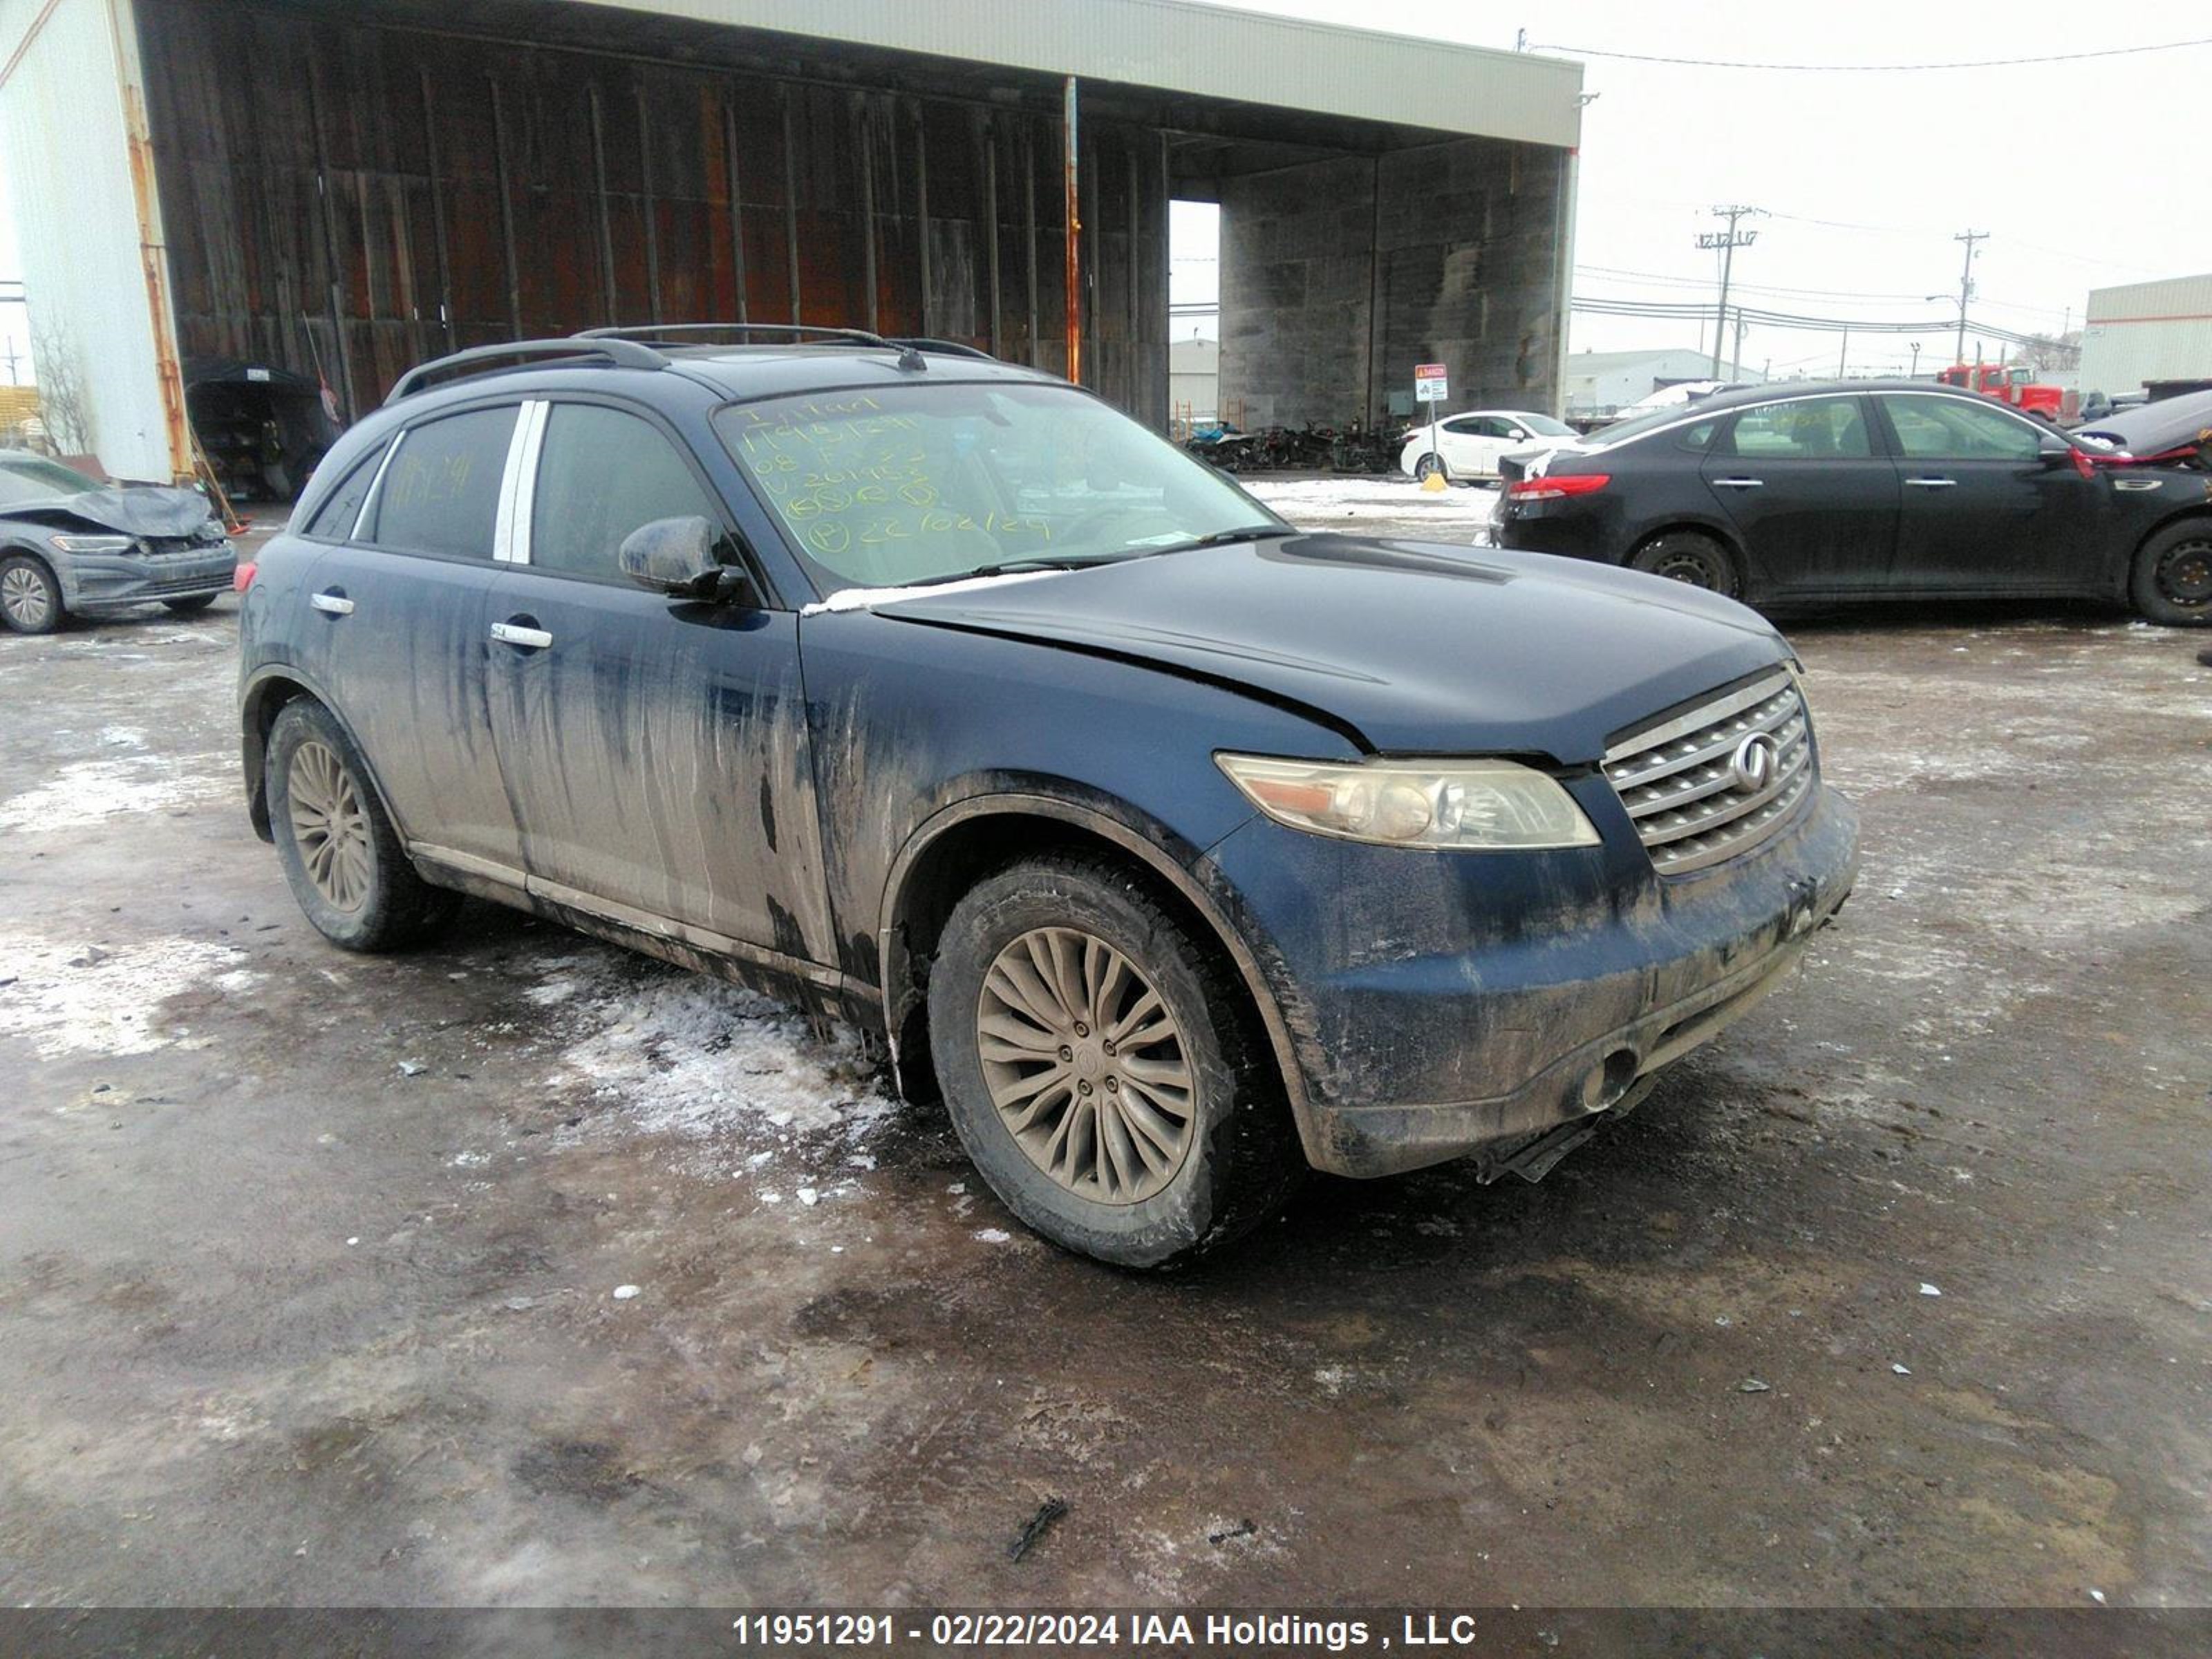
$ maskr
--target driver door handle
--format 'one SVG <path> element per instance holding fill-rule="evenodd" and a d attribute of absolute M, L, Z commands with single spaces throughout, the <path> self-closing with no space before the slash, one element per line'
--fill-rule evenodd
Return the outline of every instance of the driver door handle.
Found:
<path fill-rule="evenodd" d="M 1926 489 L 1936 489 L 1956 487 L 1956 480 L 1949 477 L 1909 477 L 1904 481 L 1908 486 Z"/>
<path fill-rule="evenodd" d="M 1764 480 L 1752 477 L 1725 477 L 1712 480 L 1715 488 L 1748 489 L 1764 487 Z"/>
<path fill-rule="evenodd" d="M 538 628 L 508 622 L 491 623 L 489 635 L 494 641 L 526 648 L 539 649 L 550 647 L 554 642 L 551 633 Z"/>

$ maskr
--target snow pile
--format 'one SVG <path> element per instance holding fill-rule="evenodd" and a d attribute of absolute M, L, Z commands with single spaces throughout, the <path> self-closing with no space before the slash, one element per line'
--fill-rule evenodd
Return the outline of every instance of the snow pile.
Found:
<path fill-rule="evenodd" d="M 230 994 L 248 990 L 261 976 L 242 968 L 246 952 L 230 946 L 179 939 L 159 939 L 112 948 L 61 945 L 34 936 L 0 933 L 0 980 L 14 979 L 0 988 L 0 1033 L 27 1035 L 42 1059 L 82 1052 L 116 1055 L 147 1053 L 167 1045 L 175 1036 L 156 1024 L 160 1006 L 167 998 L 214 985 Z"/>
<path fill-rule="evenodd" d="M 1493 487 L 1452 488 L 1438 492 L 1425 491 L 1409 479 L 1382 477 L 1271 481 L 1257 477 L 1243 481 L 1252 494 L 1300 528 L 1318 532 L 1381 528 L 1393 534 L 1469 542 L 1486 540 L 1497 492 Z"/>
<path fill-rule="evenodd" d="M 796 1012 L 773 999 L 695 974 L 641 963 L 568 957 L 543 964 L 553 972 L 529 995 L 558 1020 L 567 1038 L 554 1084 L 586 1086 L 595 1098 L 618 1109 L 628 1128 L 697 1143 L 710 1162 L 727 1171 L 757 1170 L 802 1139 L 850 1167 L 866 1167 L 851 1156 L 896 1109 L 854 1031 L 839 1025 L 824 1041 Z"/>

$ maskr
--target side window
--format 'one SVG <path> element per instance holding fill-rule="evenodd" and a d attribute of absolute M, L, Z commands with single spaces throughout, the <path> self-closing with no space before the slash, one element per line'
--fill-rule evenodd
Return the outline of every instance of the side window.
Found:
<path fill-rule="evenodd" d="M 487 560 L 493 558 L 500 489 L 518 410 L 510 405 L 467 412 L 428 422 L 405 432 L 378 489 L 370 527 L 362 538 L 390 548 Z"/>
<path fill-rule="evenodd" d="M 1443 430 L 1458 435 L 1469 436 L 1485 435 L 1482 430 L 1484 422 L 1477 417 L 1462 416 L 1442 422 Z"/>
<path fill-rule="evenodd" d="M 1694 422 L 1680 429 L 1675 437 L 1677 447 L 1692 453 L 1702 453 L 1711 447 L 1716 434 L 1722 423 L 1721 416 Z"/>
<path fill-rule="evenodd" d="M 2040 452 L 2041 434 L 2022 420 L 1996 409 L 1942 397 L 1907 397 L 1887 398 L 1883 402 L 1905 458 L 1916 461 L 1967 459 L 2033 460 Z"/>
<path fill-rule="evenodd" d="M 540 457 L 531 517 L 530 563 L 536 568 L 606 578 L 619 577 L 618 549 L 631 532 L 655 520 L 701 515 L 720 529 L 724 513 L 672 442 L 648 422 L 635 415 L 596 404 L 556 404 L 550 410 Z"/>
<path fill-rule="evenodd" d="M 329 494 L 301 532 L 309 536 L 339 540 L 348 539 L 352 534 L 362 507 L 388 445 L 380 444 L 349 471 L 336 489 Z"/>
<path fill-rule="evenodd" d="M 1514 429 L 1509 423 L 1496 416 L 1484 416 L 1477 419 L 1474 424 L 1474 435 L 1488 439 L 1502 439 L 1514 436 Z"/>
<path fill-rule="evenodd" d="M 1854 395 L 1836 398 L 1802 399 L 1751 408 L 1737 415 L 1732 435 L 1733 453 L 1739 458 L 1787 459 L 1857 459 L 1871 457 L 1872 447 L 1859 399 Z"/>

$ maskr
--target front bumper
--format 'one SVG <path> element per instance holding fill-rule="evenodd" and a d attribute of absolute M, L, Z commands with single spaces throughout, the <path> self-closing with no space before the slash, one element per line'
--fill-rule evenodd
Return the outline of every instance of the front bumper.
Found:
<path fill-rule="evenodd" d="M 1824 785 L 1792 824 L 1747 855 L 1689 877 L 1662 880 L 1634 840 L 1559 854 L 1425 855 L 1314 837 L 1255 820 L 1212 849 L 1216 896 L 1237 917 L 1273 991 L 1299 1073 L 1294 1099 L 1308 1161 L 1329 1173 L 1370 1177 L 1418 1168 L 1510 1144 L 1631 1101 L 1652 1073 L 1717 1033 L 1768 994 L 1848 895 L 1856 873 L 1856 814 Z"/>
<path fill-rule="evenodd" d="M 49 555 L 61 586 L 65 610 L 88 613 L 225 592 L 230 588 L 238 562 L 234 547 L 228 541 L 173 553 Z"/>

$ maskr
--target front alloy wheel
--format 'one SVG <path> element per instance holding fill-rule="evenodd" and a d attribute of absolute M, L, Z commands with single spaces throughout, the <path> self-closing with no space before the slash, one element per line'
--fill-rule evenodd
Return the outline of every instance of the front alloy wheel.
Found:
<path fill-rule="evenodd" d="M 1148 978 L 1106 941 L 1076 927 L 1049 927 L 1027 932 L 1002 949 L 987 974 L 976 1012 L 977 1043 L 992 1101 L 1012 1137 L 1038 1170 L 1077 1197 L 1123 1206 L 1151 1197 L 1168 1184 L 1188 1155 L 1194 1133 L 1195 1084 L 1178 1024 Z"/>
<path fill-rule="evenodd" d="M 1071 850 L 1033 855 L 984 877 L 958 899 L 937 941 L 927 984 L 931 1059 L 954 1129 L 990 1189 L 1032 1229 L 1061 1246 L 1118 1265 L 1151 1268 L 1182 1262 L 1239 1235 L 1275 1210 L 1304 1171 L 1293 1123 L 1253 1006 L 1216 942 L 1146 876 L 1107 856 Z"/>
<path fill-rule="evenodd" d="M 27 635 L 49 634 L 59 627 L 63 615 L 60 592 L 53 577 L 38 560 L 20 554 L 0 562 L 0 617 L 13 630 Z"/>
<path fill-rule="evenodd" d="M 2131 596 L 2137 608 L 2148 619 L 2171 626 L 2212 626 L 2212 526 L 2202 520 L 2191 520 L 2173 526 L 2150 538 L 2139 551 L 2130 582 Z"/>

